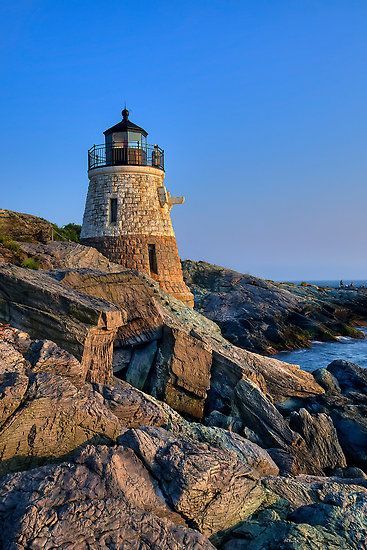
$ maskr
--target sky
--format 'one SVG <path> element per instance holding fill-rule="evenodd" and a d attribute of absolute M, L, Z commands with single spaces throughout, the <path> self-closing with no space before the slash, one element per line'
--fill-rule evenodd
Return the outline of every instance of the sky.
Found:
<path fill-rule="evenodd" d="M 126 100 L 131 120 L 149 131 L 148 142 L 157 143 L 165 149 L 166 185 L 174 195 L 185 195 L 186 203 L 171 210 L 181 257 L 206 261 L 272 279 L 367 279 L 366 228 L 367 183 L 367 2 L 350 0 L 253 0 L 83 1 L 2 0 L 0 7 L 0 208 L 32 213 L 62 225 L 70 222 L 81 223 L 88 183 L 87 172 L 87 148 L 103 142 L 103 131 L 119 121 Z"/>

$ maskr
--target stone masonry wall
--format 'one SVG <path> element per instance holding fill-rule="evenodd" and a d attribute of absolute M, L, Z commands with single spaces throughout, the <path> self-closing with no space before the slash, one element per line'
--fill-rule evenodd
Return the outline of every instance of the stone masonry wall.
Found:
<path fill-rule="evenodd" d="M 193 296 L 184 282 L 178 250 L 170 216 L 170 206 L 169 201 L 162 204 L 162 189 L 164 189 L 164 172 L 155 168 L 143 167 L 123 166 L 119 167 L 107 167 L 89 172 L 90 180 L 81 236 L 82 243 L 95 248 L 111 260 L 127 268 L 146 273 L 158 282 L 162 289 L 179 299 L 191 307 L 193 306 Z M 151 272 L 149 261 L 148 245 L 155 245 L 158 273 Z M 114 224 L 110 222 L 110 198 L 117 198 L 117 220 Z"/>
<path fill-rule="evenodd" d="M 162 208 L 159 199 L 159 191 L 164 185 L 164 171 L 152 167 L 112 166 L 93 170 L 89 172 L 90 180 L 82 228 L 81 238 L 128 235 L 141 235 L 174 236 L 174 233 L 170 216 L 170 207 L 167 202 Z M 111 223 L 109 213 L 110 198 L 117 198 L 117 223 Z"/>

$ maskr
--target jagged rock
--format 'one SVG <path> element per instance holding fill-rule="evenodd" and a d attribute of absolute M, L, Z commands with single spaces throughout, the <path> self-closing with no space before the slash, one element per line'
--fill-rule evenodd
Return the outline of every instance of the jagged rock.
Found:
<path fill-rule="evenodd" d="M 312 415 L 304 408 L 292 413 L 290 419 L 290 425 L 291 429 L 297 432 L 302 436 L 306 443 L 310 454 L 310 458 L 317 466 L 321 470 L 332 469 L 338 467 L 346 467 L 346 460 L 339 443 L 336 431 L 331 418 L 327 415 L 323 413 Z"/>
<path fill-rule="evenodd" d="M 357 492 L 346 494 L 343 492 L 332 493 L 327 495 L 322 504 L 314 504 L 302 507 L 293 512 L 289 518 L 293 522 L 311 525 L 317 529 L 321 526 L 332 536 L 339 537 L 343 542 L 342 547 L 349 545 L 350 548 L 360 549 L 365 546 L 367 538 L 367 500 L 366 493 Z"/>
<path fill-rule="evenodd" d="M 352 510 L 347 510 L 341 502 L 337 504 L 331 499 L 336 499 L 338 495 L 332 495 L 329 503 L 315 504 L 310 507 L 301 508 L 289 516 L 285 513 L 279 515 L 279 506 L 272 509 L 267 509 L 257 514 L 252 518 L 242 523 L 225 536 L 217 547 L 223 550 L 254 550 L 277 549 L 298 550 L 303 549 L 311 550 L 330 549 L 336 550 L 343 549 L 358 550 L 363 547 L 367 531 L 367 523 L 362 515 L 365 505 L 360 502 L 361 495 L 357 493 Z M 358 513 L 356 521 L 354 521 L 353 514 Z M 349 529 L 352 521 L 353 528 Z"/>
<path fill-rule="evenodd" d="M 242 464 L 255 471 L 259 477 L 276 475 L 280 472 L 277 466 L 270 456 L 268 452 L 255 443 L 239 435 L 220 428 L 215 428 L 192 422 L 187 422 L 182 419 L 180 423 L 176 418 L 175 422 L 170 424 L 170 430 L 178 437 L 183 437 L 190 440 L 195 443 L 204 443 L 223 450 L 234 452 Z"/>
<path fill-rule="evenodd" d="M 334 477 L 329 478 L 306 475 L 301 475 L 294 477 L 269 476 L 263 479 L 262 482 L 263 487 L 271 494 L 275 495 L 279 498 L 287 500 L 289 511 L 293 511 L 302 506 L 322 502 L 328 494 L 340 492 L 351 493 L 358 491 L 363 493 L 367 499 L 367 484 L 366 480 L 362 478 L 358 479 L 353 478 L 349 479 Z"/>
<path fill-rule="evenodd" d="M 90 441 L 98 443 L 115 440 L 121 432 L 121 425 L 118 419 L 104 403 L 101 394 L 92 391 L 88 383 L 81 388 L 77 388 L 66 378 L 48 373 L 38 373 L 21 379 L 14 377 L 11 387 L 16 399 L 7 413 L 7 420 L 2 426 L 0 432 L 0 474 L 30 467 L 65 455 L 84 443 Z"/>
<path fill-rule="evenodd" d="M 96 390 L 100 392 L 104 399 L 105 403 L 125 428 L 135 428 L 143 425 L 150 426 L 160 426 L 170 428 L 175 424 L 179 424 L 184 421 L 178 414 L 167 405 L 138 390 L 123 380 L 115 380 L 115 386 L 109 386 L 95 385 Z"/>
<path fill-rule="evenodd" d="M 118 327 L 124 322 L 123 310 L 108 302 L 85 295 L 67 288 L 45 274 L 10 265 L 0 265 L 0 319 L 19 329 L 27 331 L 34 338 L 48 338 L 77 357 L 81 360 L 82 368 L 86 373 L 87 380 L 103 383 L 107 383 L 111 380 L 112 372 L 112 364 L 113 344 Z"/>
<path fill-rule="evenodd" d="M 210 371 L 212 358 L 211 351 L 208 345 L 196 338 L 172 328 L 173 346 L 169 367 L 169 377 L 165 385 L 164 400 L 175 409 L 196 418 L 203 418 L 205 401 L 210 384 Z"/>
<path fill-rule="evenodd" d="M 0 484 L 0 520 L 2 527 L 0 533 L 1 547 L 8 548 L 21 546 L 27 548 L 137 548 L 159 550 L 163 548 L 182 549 L 209 549 L 214 548 L 204 536 L 186 527 L 183 519 L 171 510 L 161 495 L 158 486 L 132 451 L 121 447 L 111 448 L 90 446 L 73 456 L 68 463 L 44 466 L 30 471 L 6 476 Z"/>
<path fill-rule="evenodd" d="M 146 467 L 158 481 L 166 499 L 177 512 L 203 533 L 209 535 L 225 528 L 246 517 L 259 507 L 266 496 L 259 484 L 258 474 L 250 468 L 243 465 L 234 452 L 226 451 L 200 443 L 195 444 L 184 438 L 178 438 L 160 428 L 147 428 L 128 430 L 118 439 L 121 444 L 133 449 Z"/>

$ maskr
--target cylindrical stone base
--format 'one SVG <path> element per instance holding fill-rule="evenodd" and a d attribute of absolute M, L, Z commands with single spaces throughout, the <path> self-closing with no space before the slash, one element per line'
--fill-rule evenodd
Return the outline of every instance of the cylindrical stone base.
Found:
<path fill-rule="evenodd" d="M 160 287 L 165 291 L 183 302 L 192 308 L 194 304 L 194 297 L 184 282 L 175 236 L 122 235 L 113 237 L 109 236 L 88 238 L 82 239 L 82 244 L 96 248 L 100 252 L 107 257 L 113 262 L 119 264 L 123 267 L 129 269 L 133 269 L 147 274 L 159 283 Z"/>

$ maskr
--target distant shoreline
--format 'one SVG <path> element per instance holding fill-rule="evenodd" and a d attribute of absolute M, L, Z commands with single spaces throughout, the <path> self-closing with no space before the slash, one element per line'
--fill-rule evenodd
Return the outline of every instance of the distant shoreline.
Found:
<path fill-rule="evenodd" d="M 304 279 L 302 280 L 294 280 L 284 281 L 282 282 L 299 285 L 302 283 L 306 283 L 311 284 L 317 286 L 328 288 L 339 288 L 340 282 L 342 280 L 345 286 L 349 285 L 352 283 L 357 289 L 363 286 L 367 286 L 367 279 L 353 279 L 355 280 L 350 279 L 327 280 L 310 280 Z"/>

